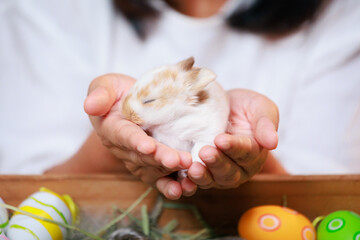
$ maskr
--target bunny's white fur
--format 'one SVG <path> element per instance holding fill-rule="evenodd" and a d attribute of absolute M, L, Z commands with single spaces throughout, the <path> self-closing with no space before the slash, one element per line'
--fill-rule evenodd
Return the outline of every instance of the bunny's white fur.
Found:
<path fill-rule="evenodd" d="M 199 156 L 199 152 L 202 147 L 206 145 L 214 146 L 214 138 L 219 134 L 225 132 L 228 123 L 229 107 L 228 99 L 226 93 L 223 89 L 215 80 L 216 76 L 213 72 L 205 68 L 193 68 L 194 58 L 189 58 L 174 65 L 159 67 L 147 73 L 137 81 L 133 87 L 129 92 L 122 105 L 122 113 L 125 118 L 138 124 L 145 130 L 149 131 L 155 139 L 175 149 L 183 151 L 191 152 L 193 161 L 202 162 Z"/>

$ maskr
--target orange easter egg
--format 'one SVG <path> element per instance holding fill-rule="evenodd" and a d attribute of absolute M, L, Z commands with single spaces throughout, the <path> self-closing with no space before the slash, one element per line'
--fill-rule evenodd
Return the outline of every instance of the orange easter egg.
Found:
<path fill-rule="evenodd" d="M 252 208 L 245 212 L 240 219 L 238 226 L 239 235 L 247 240 L 290 240 L 316 240 L 315 230 L 310 221 L 303 215 L 292 209 L 280 206 L 272 205 L 265 205 Z"/>

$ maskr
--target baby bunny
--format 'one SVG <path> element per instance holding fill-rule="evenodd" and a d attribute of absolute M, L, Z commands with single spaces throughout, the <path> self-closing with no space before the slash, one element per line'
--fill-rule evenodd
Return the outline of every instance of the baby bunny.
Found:
<path fill-rule="evenodd" d="M 193 67 L 195 58 L 191 57 L 174 65 L 158 67 L 142 76 L 134 85 L 125 98 L 122 107 L 122 115 L 127 119 L 137 124 L 152 135 L 156 139 L 160 142 L 180 151 L 184 151 L 191 152 L 193 162 L 196 161 L 203 164 L 199 156 L 199 152 L 202 147 L 206 145 L 214 146 L 214 138 L 219 134 L 225 132 L 228 123 L 229 107 L 228 99 L 226 93 L 223 89 L 215 80 L 216 76 L 213 72 L 205 68 L 199 68 Z"/>

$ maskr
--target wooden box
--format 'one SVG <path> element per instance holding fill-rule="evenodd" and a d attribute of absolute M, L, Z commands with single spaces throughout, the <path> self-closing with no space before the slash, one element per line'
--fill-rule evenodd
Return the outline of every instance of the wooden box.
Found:
<path fill-rule="evenodd" d="M 360 175 L 308 176 L 287 176 L 259 175 L 236 189 L 226 190 L 199 190 L 194 197 L 184 197 L 177 202 L 196 205 L 205 220 L 216 232 L 233 235 L 237 233 L 237 222 L 243 212 L 252 207 L 267 204 L 285 205 L 302 213 L 311 220 L 320 215 L 325 215 L 336 210 L 351 210 L 360 213 Z M 10 176 L 0 176 L 0 195 L 6 203 L 16 206 L 28 196 L 43 186 L 62 194 L 69 194 L 81 209 L 86 209 L 95 214 L 110 214 L 114 205 L 124 209 L 128 207 L 142 194 L 150 187 L 130 176 L 120 175 L 56 175 L 34 176 L 22 176 L 12 175 Z M 164 224 L 172 219 L 177 219 L 180 223 L 178 231 L 189 232 L 196 232 L 203 227 L 190 210 L 165 209 L 160 219 L 160 225 Z M 156 201 L 158 194 L 154 189 L 143 202 L 151 209 Z"/>

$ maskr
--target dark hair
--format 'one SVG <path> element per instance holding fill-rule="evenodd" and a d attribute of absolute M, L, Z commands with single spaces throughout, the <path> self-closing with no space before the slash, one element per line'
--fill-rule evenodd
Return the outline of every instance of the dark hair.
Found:
<path fill-rule="evenodd" d="M 146 35 L 145 20 L 151 18 L 157 17 L 160 13 L 150 4 L 148 0 L 113 0 L 113 4 L 116 10 L 117 10 L 123 14 L 126 18 L 132 25 L 140 38 L 144 39 Z"/>
<path fill-rule="evenodd" d="M 236 29 L 268 35 L 272 35 L 285 34 L 298 28 L 306 22 L 314 19 L 322 4 L 326 0 L 254 0 L 254 2 L 247 8 L 240 7 L 236 10 L 228 17 L 227 22 L 230 26 Z M 142 23 L 149 17 L 155 17 L 159 15 L 156 9 L 152 7 L 148 0 L 113 0 L 116 9 L 120 10 L 124 15 L 133 25 L 139 36 L 144 37 L 146 33 Z"/>
<path fill-rule="evenodd" d="M 267 34 L 283 34 L 295 30 L 307 21 L 312 21 L 315 17 L 322 4 L 323 0 L 255 0 L 254 4 L 247 9 L 237 9 L 227 20 L 229 25 L 235 28 L 258 33 Z"/>

